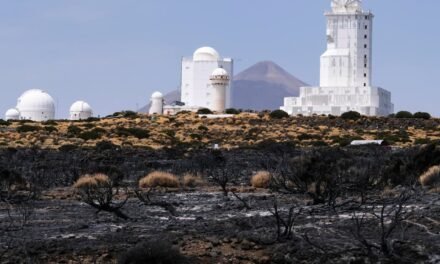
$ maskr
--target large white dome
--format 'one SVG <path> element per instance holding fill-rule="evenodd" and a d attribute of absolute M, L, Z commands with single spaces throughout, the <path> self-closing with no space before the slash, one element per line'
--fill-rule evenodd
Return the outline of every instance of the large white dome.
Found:
<path fill-rule="evenodd" d="M 7 110 L 6 114 L 5 115 L 5 120 L 19 120 L 20 116 L 20 114 L 18 110 L 14 108 Z"/>
<path fill-rule="evenodd" d="M 20 112 L 20 119 L 23 119 L 37 121 L 46 121 L 55 118 L 55 102 L 53 98 L 49 94 L 44 91 L 37 89 L 33 89 L 25 92 L 18 98 L 16 109 Z"/>
<path fill-rule="evenodd" d="M 87 102 L 81 101 L 75 101 L 70 108 L 70 120 L 83 120 L 92 117 L 93 113 L 93 111 L 91 107 Z"/>
<path fill-rule="evenodd" d="M 214 49 L 210 47 L 204 47 L 197 49 L 194 53 L 193 57 L 193 61 L 216 61 L 220 60 L 220 56 L 218 52 Z"/>

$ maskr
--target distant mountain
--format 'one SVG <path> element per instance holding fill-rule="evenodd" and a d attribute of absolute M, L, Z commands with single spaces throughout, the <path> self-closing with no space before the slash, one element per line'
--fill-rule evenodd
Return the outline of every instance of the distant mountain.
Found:
<path fill-rule="evenodd" d="M 277 109 L 283 105 L 283 98 L 290 96 L 299 96 L 299 88 L 302 86 L 306 86 L 308 85 L 287 72 L 278 65 L 270 61 L 264 61 L 256 64 L 245 70 L 234 77 L 233 88 L 233 107 L 237 108 L 259 110 L 269 109 L 270 110 Z"/>
<path fill-rule="evenodd" d="M 299 96 L 299 88 L 302 86 L 307 86 L 307 84 L 290 74 L 278 65 L 270 61 L 264 61 L 256 64 L 245 70 L 234 77 L 233 84 L 233 107 L 235 108 L 259 110 L 269 109 L 270 110 L 278 109 L 283 103 L 283 98 L 290 96 Z M 166 102 L 169 103 L 180 100 L 180 91 L 176 90 L 169 93 L 164 96 Z M 148 112 L 150 105 L 148 105 L 138 110 L 141 112 Z"/>

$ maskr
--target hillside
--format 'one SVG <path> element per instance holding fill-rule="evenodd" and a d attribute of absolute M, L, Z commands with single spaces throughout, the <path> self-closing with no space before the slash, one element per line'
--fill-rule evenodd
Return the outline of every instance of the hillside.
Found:
<path fill-rule="evenodd" d="M 160 116 L 156 120 L 146 115 L 123 117 L 105 118 L 93 121 L 51 121 L 44 123 L 40 123 L 20 121 L 12 122 L 1 122 L 0 127 L 0 147 L 9 147 L 16 148 L 32 146 L 42 148 L 57 149 L 66 145 L 71 145 L 87 147 L 93 146 L 102 141 L 110 141 L 116 145 L 127 147 L 147 147 L 156 149 L 166 147 L 180 146 L 186 148 L 211 147 L 215 143 L 225 148 L 252 147 L 265 142 L 290 142 L 300 146 L 347 145 L 352 139 L 384 139 L 397 146 L 407 146 L 440 140 L 440 119 L 427 120 L 419 119 L 365 118 L 355 121 L 347 120 L 337 117 L 291 117 L 283 119 L 271 119 L 268 114 L 259 114 L 243 113 L 230 118 L 216 119 L 201 118 L 191 112 L 174 116 Z"/>

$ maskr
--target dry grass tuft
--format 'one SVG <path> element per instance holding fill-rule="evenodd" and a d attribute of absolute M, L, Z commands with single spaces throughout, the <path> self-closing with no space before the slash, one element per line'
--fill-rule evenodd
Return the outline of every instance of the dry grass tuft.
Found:
<path fill-rule="evenodd" d="M 440 166 L 434 166 L 428 169 L 428 170 L 420 176 L 420 183 L 425 187 L 436 187 L 440 186 Z"/>
<path fill-rule="evenodd" d="M 166 187 L 175 188 L 179 187 L 179 181 L 177 177 L 173 174 L 167 172 L 159 171 L 154 171 L 149 174 L 141 179 L 140 179 L 139 183 L 139 187 L 141 188 L 162 187 Z"/>
<path fill-rule="evenodd" d="M 110 184 L 110 180 L 108 176 L 104 174 L 98 174 L 100 173 L 91 175 L 87 174 L 81 177 L 77 180 L 73 186 L 75 188 L 79 188 L 77 189 L 84 188 L 89 188 L 102 186 Z"/>
<path fill-rule="evenodd" d="M 183 177 L 183 183 L 185 187 L 196 187 L 204 184 L 204 183 L 203 179 L 199 176 L 196 176 L 192 174 L 185 174 Z"/>
<path fill-rule="evenodd" d="M 268 171 L 258 171 L 254 176 L 253 174 L 251 181 L 251 185 L 256 188 L 267 188 L 269 187 L 272 176 L 271 175 Z"/>

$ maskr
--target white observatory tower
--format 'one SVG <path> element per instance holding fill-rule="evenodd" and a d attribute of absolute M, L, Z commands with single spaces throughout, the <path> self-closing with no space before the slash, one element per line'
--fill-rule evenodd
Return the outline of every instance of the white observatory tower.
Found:
<path fill-rule="evenodd" d="M 159 92 L 154 92 L 151 97 L 151 106 L 149 110 L 149 113 L 150 115 L 155 114 L 163 114 L 163 109 L 164 101 L 163 94 Z"/>
<path fill-rule="evenodd" d="M 326 32 L 327 48 L 320 58 L 320 85 L 313 87 L 300 87 L 300 97 L 284 97 L 284 105 L 281 109 L 293 115 L 303 115 L 324 114 L 339 115 L 349 111 L 355 111 L 368 116 L 386 116 L 394 112 L 394 106 L 391 100 L 391 93 L 383 88 L 372 85 L 372 72 L 373 20 L 374 16 L 371 12 L 362 10 L 362 0 L 331 0 L 331 11 L 325 13 L 327 20 L 327 28 Z"/>
<path fill-rule="evenodd" d="M 221 68 L 216 68 L 218 69 L 215 69 L 210 78 L 211 84 L 214 89 L 213 88 L 212 105 L 211 110 L 218 112 L 222 112 L 225 110 L 226 98 L 226 91 L 230 81 L 230 78 L 228 73 L 225 69 Z"/>

